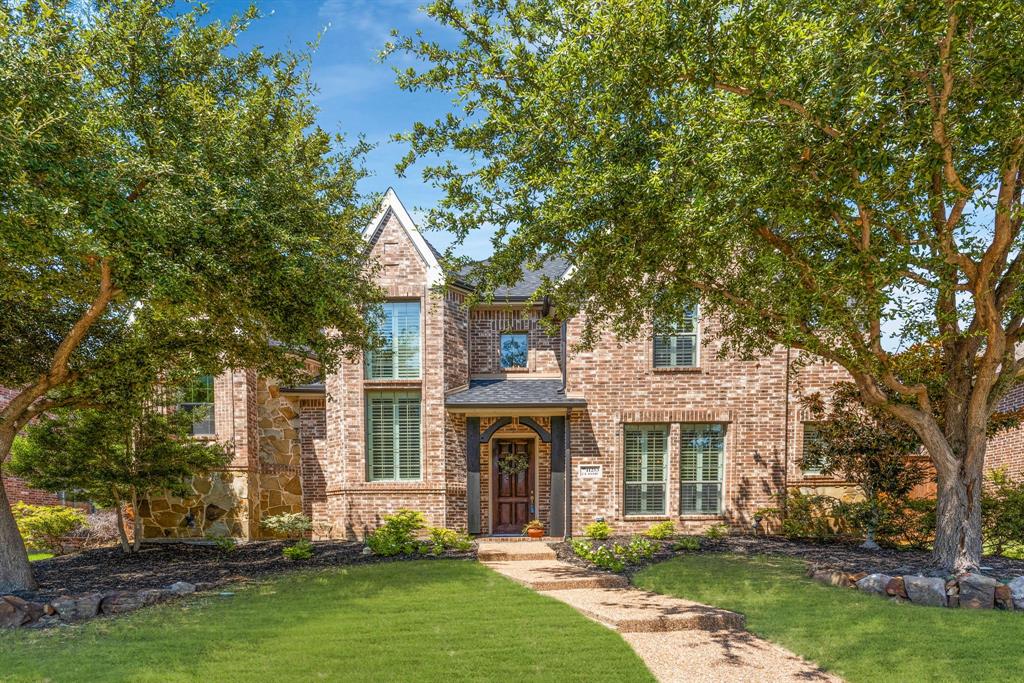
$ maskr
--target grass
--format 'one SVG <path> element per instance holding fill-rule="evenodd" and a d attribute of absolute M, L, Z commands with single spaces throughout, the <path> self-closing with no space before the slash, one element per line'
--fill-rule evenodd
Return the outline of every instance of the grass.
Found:
<path fill-rule="evenodd" d="M 49 559 L 53 557 L 53 553 L 39 552 L 29 552 L 28 557 L 29 561 L 35 561 Z"/>
<path fill-rule="evenodd" d="M 314 680 L 377 681 L 487 681 L 491 680 L 588 681 L 653 681 L 642 662 L 618 634 L 579 615 L 572 608 L 528 590 L 478 564 L 461 561 L 416 561 L 294 573 L 260 584 L 238 589 L 233 598 L 210 595 L 147 609 L 122 618 L 95 620 L 73 628 L 0 634 L 0 681 L 246 681 L 305 681 Z"/>
<path fill-rule="evenodd" d="M 750 631 L 790 649 L 854 683 L 861 681 L 1005 681 L 1019 674 L 1021 661 L 1020 644 L 1024 628 L 1024 615 L 997 611 L 950 610 L 893 603 L 880 597 L 826 586 L 803 577 L 804 563 L 791 558 L 760 556 L 752 557 L 715 554 L 679 558 L 646 568 L 635 577 L 635 584 L 653 591 L 683 597 L 744 613 Z"/>

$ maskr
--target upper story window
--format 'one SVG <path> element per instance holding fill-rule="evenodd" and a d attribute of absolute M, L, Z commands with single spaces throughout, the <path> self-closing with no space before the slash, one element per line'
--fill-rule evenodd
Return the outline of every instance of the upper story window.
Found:
<path fill-rule="evenodd" d="M 667 465 L 668 428 L 664 425 L 629 425 L 625 427 L 624 449 L 625 515 L 661 515 L 666 513 Z"/>
<path fill-rule="evenodd" d="M 211 435 L 216 434 L 214 410 L 214 379 L 212 375 L 204 375 L 195 379 L 183 392 L 179 408 L 196 413 L 197 420 L 193 423 L 191 431 L 193 435 Z"/>
<path fill-rule="evenodd" d="M 382 346 L 366 353 L 366 375 L 368 379 L 419 379 L 421 375 L 420 308 L 420 301 L 385 302 L 382 307 L 383 314 L 377 331 L 383 340 Z"/>
<path fill-rule="evenodd" d="M 421 401 L 419 392 L 369 392 L 367 396 L 366 442 L 367 454 L 367 480 L 372 481 L 403 480 L 417 480 L 421 478 Z"/>
<path fill-rule="evenodd" d="M 513 333 L 503 333 L 500 337 L 501 367 L 504 369 L 523 369 L 527 367 L 528 355 L 528 334 L 524 332 L 517 332 Z"/>
<path fill-rule="evenodd" d="M 724 443 L 725 429 L 723 424 L 682 424 L 680 430 L 681 449 L 680 454 L 680 514 L 720 514 L 722 510 L 722 486 L 724 471 Z"/>
<path fill-rule="evenodd" d="M 802 471 L 805 476 L 822 476 L 823 464 L 819 462 L 814 462 L 807 460 L 813 448 L 820 443 L 822 437 L 818 425 L 814 423 L 804 423 L 802 439 L 803 467 Z"/>
<path fill-rule="evenodd" d="M 697 367 L 699 360 L 699 317 L 697 307 L 692 307 L 686 314 L 681 322 L 656 326 L 653 343 L 653 364 L 655 368 L 680 368 Z"/>

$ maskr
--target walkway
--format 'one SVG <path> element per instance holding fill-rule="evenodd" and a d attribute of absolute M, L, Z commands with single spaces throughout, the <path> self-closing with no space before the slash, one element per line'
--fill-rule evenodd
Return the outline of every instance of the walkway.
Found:
<path fill-rule="evenodd" d="M 487 566 L 521 584 L 570 605 L 586 616 L 619 632 L 640 656 L 657 679 L 663 683 L 691 681 L 714 682 L 809 681 L 840 681 L 793 654 L 744 631 L 744 615 L 697 603 L 631 588 L 625 577 L 586 569 L 558 561 L 553 550 L 543 542 L 504 542 L 484 541 L 479 544 L 478 558 Z"/>

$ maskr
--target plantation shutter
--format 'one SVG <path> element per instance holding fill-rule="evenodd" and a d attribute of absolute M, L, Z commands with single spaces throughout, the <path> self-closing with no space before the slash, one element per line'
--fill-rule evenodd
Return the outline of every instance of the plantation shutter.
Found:
<path fill-rule="evenodd" d="M 383 314 L 377 331 L 382 340 L 381 346 L 367 353 L 366 362 L 368 379 L 418 379 L 420 375 L 420 301 L 411 302 L 387 302 L 382 307 Z"/>
<path fill-rule="evenodd" d="M 682 514 L 717 514 L 721 512 L 722 484 L 724 469 L 724 426 L 719 424 L 683 424 L 681 429 L 680 478 L 680 506 Z"/>
<path fill-rule="evenodd" d="M 692 308 L 685 316 L 682 323 L 664 326 L 654 335 L 653 354 L 653 365 L 657 368 L 688 367 L 696 367 L 698 355 L 698 315 L 697 308 Z"/>
<path fill-rule="evenodd" d="M 420 406 L 420 394 L 415 392 L 374 392 L 367 395 L 367 475 L 369 480 L 415 480 L 421 477 Z"/>
<path fill-rule="evenodd" d="M 625 428 L 624 449 L 625 515 L 656 514 L 665 514 L 667 467 L 667 428 L 663 425 L 630 425 Z"/>
<path fill-rule="evenodd" d="M 806 458 L 821 439 L 821 437 L 818 426 L 813 423 L 804 423 L 803 428 L 802 449 L 803 447 L 803 457 Z M 823 473 L 821 464 L 803 468 L 803 474 L 809 476 L 819 476 Z"/>

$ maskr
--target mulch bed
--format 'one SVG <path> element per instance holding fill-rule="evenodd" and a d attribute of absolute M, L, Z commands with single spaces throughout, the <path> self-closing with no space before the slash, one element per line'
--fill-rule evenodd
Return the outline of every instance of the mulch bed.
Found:
<path fill-rule="evenodd" d="M 867 550 L 859 548 L 857 543 L 797 541 L 765 536 L 732 535 L 716 540 L 701 539 L 701 552 L 721 552 L 745 555 L 783 555 L 800 559 L 817 568 L 852 573 L 862 572 L 871 573 L 878 572 L 892 575 L 925 574 L 935 571 L 929 551 L 891 549 Z M 996 557 L 984 557 L 982 563 L 982 573 L 1005 579 L 1024 575 L 1024 560 Z M 559 560 L 586 567 L 593 568 L 590 564 L 575 556 L 568 542 L 550 544 L 555 550 Z M 648 564 L 656 563 L 677 555 L 686 555 L 694 551 L 672 551 L 673 541 L 652 541 L 661 547 Z M 612 538 L 601 542 L 608 545 L 614 542 L 626 545 L 630 536 Z M 626 569 L 624 573 L 631 574 L 642 568 L 634 566 Z"/>
<path fill-rule="evenodd" d="M 421 555 L 410 558 L 388 558 L 363 554 L 364 544 L 358 542 L 332 541 L 314 542 L 314 555 L 311 559 L 297 562 L 284 558 L 281 550 L 288 544 L 281 541 L 259 541 L 239 545 L 232 551 L 222 550 L 212 545 L 188 543 L 166 543 L 146 545 L 137 554 L 125 555 L 119 547 L 94 549 L 32 563 L 34 575 L 40 585 L 37 591 L 17 595 L 35 601 L 45 601 L 62 594 L 75 595 L 93 592 L 141 590 L 151 588 L 163 588 L 177 581 L 186 581 L 205 591 L 225 584 L 257 580 L 290 570 L 412 559 L 435 559 L 433 555 Z M 448 559 L 475 559 L 475 548 L 467 553 L 447 552 L 437 557 Z"/>

